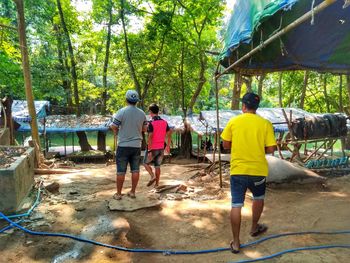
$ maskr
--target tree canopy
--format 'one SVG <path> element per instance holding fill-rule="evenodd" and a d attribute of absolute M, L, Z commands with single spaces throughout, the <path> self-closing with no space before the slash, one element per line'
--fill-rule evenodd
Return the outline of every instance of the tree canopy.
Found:
<path fill-rule="evenodd" d="M 68 113 L 79 111 L 86 113 L 112 113 L 124 105 L 124 95 L 127 89 L 136 89 L 142 98 L 141 107 L 145 108 L 152 102 L 157 102 L 166 114 L 186 114 L 215 108 L 215 90 L 214 75 L 218 61 L 218 55 L 222 49 L 223 29 L 225 25 L 226 2 L 222 0 L 77 0 L 25 0 L 25 9 L 27 41 L 30 60 L 34 98 L 38 100 L 49 100 L 57 112 Z M 243 77 L 238 92 L 235 93 L 235 74 L 226 75 L 219 80 L 220 109 L 235 107 L 232 99 L 246 91 L 251 90 L 261 93 L 263 100 L 262 105 L 268 107 L 300 107 L 312 112 L 333 112 L 347 110 L 349 103 L 349 90 L 343 87 L 348 79 L 343 76 L 313 72 L 294 71 L 290 72 L 275 73 L 254 77 Z M 0 1 L 0 91 L 2 96 L 9 95 L 16 99 L 25 99 L 23 76 L 21 72 L 21 58 L 17 31 L 16 6 L 12 0 Z"/>

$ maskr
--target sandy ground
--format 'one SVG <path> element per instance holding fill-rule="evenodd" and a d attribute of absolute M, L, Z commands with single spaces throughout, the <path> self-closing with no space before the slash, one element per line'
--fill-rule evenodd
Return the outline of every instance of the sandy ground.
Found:
<path fill-rule="evenodd" d="M 169 250 L 200 250 L 227 247 L 231 239 L 231 229 L 229 223 L 230 199 L 228 175 L 223 176 L 223 189 L 219 189 L 219 177 L 208 178 L 204 181 L 187 182 L 189 178 L 198 172 L 195 161 L 177 161 L 163 165 L 162 184 L 174 184 L 183 183 L 193 190 L 191 197 L 180 200 L 172 200 L 171 195 L 162 194 L 163 202 L 160 207 L 143 209 L 132 212 L 109 211 L 107 204 L 115 190 L 115 166 L 95 165 L 85 165 L 83 170 L 75 174 L 41 175 L 46 181 L 57 181 L 60 185 L 59 193 L 55 195 L 48 193 L 31 218 L 31 222 L 22 224 L 37 231 L 62 232 L 77 235 L 83 234 L 101 242 L 132 248 L 164 249 Z M 167 256 L 160 254 L 138 253 L 130 253 L 97 246 L 88 246 L 72 240 L 59 237 L 45 237 L 33 236 L 16 230 L 6 234 L 0 234 L 0 262 L 51 262 L 75 248 L 81 252 L 77 259 L 70 259 L 65 262 L 229 262 L 259 257 L 297 247 L 333 244 L 350 244 L 350 235 L 308 235 L 284 237 L 267 241 L 241 250 L 241 254 L 235 255 L 228 251 L 205 254 L 189 255 L 175 255 Z M 350 230 L 350 176 L 328 179 L 326 185 L 277 185 L 268 187 L 265 210 L 261 220 L 269 226 L 269 230 L 264 236 L 286 232 Z M 337 249 L 294 252 L 266 262 L 350 262 L 350 249 Z M 258 239 L 249 236 L 251 213 L 251 202 L 248 196 L 243 212 L 241 241 L 245 243 Z M 143 167 L 138 189 L 139 194 L 147 193 L 150 189 L 145 186 L 149 178 Z M 117 224 L 117 228 L 103 227 L 103 219 Z M 130 178 L 128 175 L 124 185 L 124 193 L 130 188 Z M 102 228 L 93 230 L 96 225 Z M 6 225 L 0 222 L 0 228 Z"/>

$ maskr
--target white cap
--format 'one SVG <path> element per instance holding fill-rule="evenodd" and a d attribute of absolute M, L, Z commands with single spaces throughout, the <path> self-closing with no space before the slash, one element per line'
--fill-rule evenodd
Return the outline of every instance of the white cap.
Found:
<path fill-rule="evenodd" d="M 132 103 L 135 103 L 140 101 L 138 93 L 134 90 L 128 90 L 126 93 L 126 100 Z"/>

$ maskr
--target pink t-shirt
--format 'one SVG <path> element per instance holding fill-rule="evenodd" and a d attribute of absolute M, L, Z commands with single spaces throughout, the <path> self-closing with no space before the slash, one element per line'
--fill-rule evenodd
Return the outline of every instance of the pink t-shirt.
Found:
<path fill-rule="evenodd" d="M 165 138 L 166 134 L 169 129 L 168 123 L 159 116 L 154 116 L 150 122 L 149 121 L 148 129 L 148 133 L 153 133 L 152 140 L 151 150 L 157 150 L 164 149 L 165 145 Z"/>

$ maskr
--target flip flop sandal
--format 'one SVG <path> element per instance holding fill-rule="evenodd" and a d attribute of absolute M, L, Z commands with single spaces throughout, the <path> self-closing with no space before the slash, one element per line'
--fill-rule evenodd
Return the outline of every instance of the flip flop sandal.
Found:
<path fill-rule="evenodd" d="M 231 252 L 234 254 L 238 254 L 240 251 L 236 249 L 233 248 L 233 239 L 230 243 Z"/>
<path fill-rule="evenodd" d="M 262 234 L 266 232 L 268 228 L 266 225 L 262 224 L 258 224 L 256 229 L 255 231 L 250 233 L 251 236 L 254 237 L 255 237 Z"/>
<path fill-rule="evenodd" d="M 156 178 L 151 179 L 147 184 L 147 187 L 151 186 L 156 180 Z"/>
<path fill-rule="evenodd" d="M 122 199 L 122 195 L 117 193 L 116 193 L 113 195 L 113 199 L 117 200 L 121 200 Z"/>
<path fill-rule="evenodd" d="M 127 196 L 133 199 L 137 198 L 136 197 L 134 193 L 129 192 L 128 191 Z"/>

